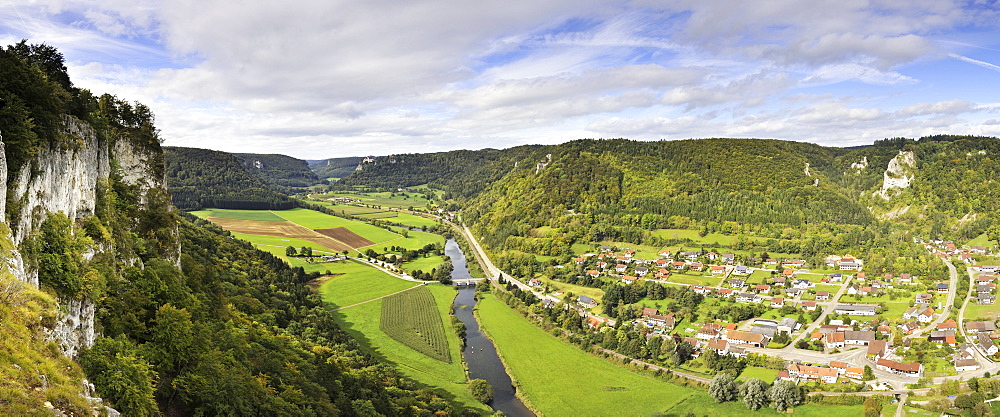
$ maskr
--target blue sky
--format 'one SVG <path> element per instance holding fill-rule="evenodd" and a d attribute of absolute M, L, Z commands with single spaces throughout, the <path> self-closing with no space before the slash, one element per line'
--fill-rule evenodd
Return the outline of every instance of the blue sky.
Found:
<path fill-rule="evenodd" d="M 52 45 L 64 52 L 75 85 L 150 105 L 166 145 L 201 147 L 237 152 L 281 153 L 307 159 L 558 143 L 580 138 L 684 139 L 705 137 L 776 138 L 839 146 L 863 145 L 887 137 L 916 137 L 942 133 L 1000 136 L 1000 6 L 993 1 L 887 0 L 654 1 L 534 0 L 316 1 L 195 0 L 38 0 L 0 6 L 0 43 L 11 44 L 23 38 Z"/>

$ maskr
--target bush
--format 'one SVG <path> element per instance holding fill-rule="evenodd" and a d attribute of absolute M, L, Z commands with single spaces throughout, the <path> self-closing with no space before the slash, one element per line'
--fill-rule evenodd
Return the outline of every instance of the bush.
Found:
<path fill-rule="evenodd" d="M 489 383 L 482 379 L 472 379 L 469 384 L 471 392 L 474 398 L 485 404 L 493 400 L 494 393 L 493 388 Z"/>

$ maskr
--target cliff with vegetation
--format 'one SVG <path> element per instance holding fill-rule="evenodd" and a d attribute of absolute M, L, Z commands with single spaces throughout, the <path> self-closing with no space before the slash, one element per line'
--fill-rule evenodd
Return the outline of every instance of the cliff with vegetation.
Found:
<path fill-rule="evenodd" d="M 4 415 L 92 415 L 103 412 L 133 416 L 172 415 L 429 415 L 439 411 L 456 415 L 463 411 L 429 390 L 419 390 L 363 351 L 335 323 L 320 299 L 303 284 L 319 276 L 302 272 L 204 222 L 178 215 L 166 188 L 167 168 L 151 113 L 145 106 L 75 88 L 65 73 L 61 55 L 51 46 L 22 44 L 0 49 L 0 180 L 4 189 L 0 236 L 0 304 L 0 409 Z M 234 156 L 226 155 L 259 185 Z"/>

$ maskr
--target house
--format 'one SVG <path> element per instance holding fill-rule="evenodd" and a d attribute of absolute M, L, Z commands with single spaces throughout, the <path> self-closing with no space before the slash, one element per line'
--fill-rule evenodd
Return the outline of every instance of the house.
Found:
<path fill-rule="evenodd" d="M 612 250 L 611 246 L 607 245 L 603 245 L 600 247 L 600 251 L 603 252 L 612 252 Z"/>
<path fill-rule="evenodd" d="M 973 245 L 969 246 L 969 252 L 975 254 L 986 254 L 986 249 L 984 246 L 978 245 Z"/>
<path fill-rule="evenodd" d="M 977 284 L 976 288 L 977 292 L 977 294 L 991 294 L 993 288 L 989 285 L 991 284 Z"/>
<path fill-rule="evenodd" d="M 871 342 L 875 340 L 875 331 L 845 331 L 844 334 L 844 341 L 846 345 L 868 346 Z"/>
<path fill-rule="evenodd" d="M 665 259 L 659 259 L 655 261 L 654 260 L 655 265 L 662 268 L 668 266 L 666 265 L 670 264 L 670 261 Z"/>
<path fill-rule="evenodd" d="M 671 252 L 668 250 L 662 250 L 657 254 L 662 258 L 668 258 L 671 256 Z"/>
<path fill-rule="evenodd" d="M 638 265 L 645 265 L 649 263 L 650 261 L 646 259 L 639 258 L 635 258 L 634 260 L 633 258 L 633 262 Z"/>
<path fill-rule="evenodd" d="M 591 317 L 589 318 L 588 319 L 588 325 L 596 329 L 606 322 L 602 319 L 597 317 Z"/>
<path fill-rule="evenodd" d="M 784 287 L 785 286 L 787 282 L 787 278 L 783 276 L 773 277 L 773 285 L 776 286 Z"/>
<path fill-rule="evenodd" d="M 648 316 L 648 319 L 646 323 L 648 326 L 656 328 L 673 329 L 675 326 L 676 319 L 673 313 L 665 315 L 660 315 L 656 314 Z"/>
<path fill-rule="evenodd" d="M 876 368 L 901 375 L 915 377 L 921 377 L 923 370 L 923 365 L 919 363 L 906 363 L 906 364 L 882 358 L 876 361 Z"/>
<path fill-rule="evenodd" d="M 958 325 L 954 319 L 949 318 L 943 322 L 939 323 L 935 326 L 937 330 L 949 330 L 949 329 L 954 331 L 958 329 Z"/>
<path fill-rule="evenodd" d="M 733 288 L 737 289 L 741 289 L 747 287 L 747 283 L 744 280 L 740 279 L 733 279 L 729 281 L 729 285 Z"/>
<path fill-rule="evenodd" d="M 602 261 L 600 261 L 595 264 L 595 265 L 602 270 L 607 268 L 608 264 L 609 263 Z"/>
<path fill-rule="evenodd" d="M 785 332 L 790 334 L 797 330 L 800 326 L 797 320 L 789 317 L 790 318 L 785 318 L 779 321 L 776 327 L 779 332 Z"/>
<path fill-rule="evenodd" d="M 764 260 L 763 264 L 769 266 L 775 266 L 779 263 L 778 262 L 776 259 L 772 258 L 768 258 Z"/>
<path fill-rule="evenodd" d="M 749 275 L 751 272 L 747 266 L 740 265 L 735 267 L 732 273 L 732 274 L 737 275 Z"/>
<path fill-rule="evenodd" d="M 874 304 L 855 304 L 851 303 L 849 304 L 837 304 L 835 311 L 838 314 L 842 314 L 860 316 L 873 316 L 877 314 L 878 305 Z"/>
<path fill-rule="evenodd" d="M 712 339 L 707 343 L 706 348 L 714 351 L 720 355 L 726 355 L 728 352 L 729 345 L 727 341 L 723 339 Z"/>
<path fill-rule="evenodd" d="M 622 273 L 626 271 L 628 267 L 624 264 L 617 264 L 615 267 L 615 271 L 619 273 Z"/>
<path fill-rule="evenodd" d="M 701 255 L 701 251 L 682 251 L 678 254 L 686 259 L 691 260 L 697 259 Z"/>
<path fill-rule="evenodd" d="M 650 316 L 659 314 L 659 311 L 654 308 L 646 307 L 644 308 L 643 308 L 641 313 L 642 317 L 648 317 Z"/>
<path fill-rule="evenodd" d="M 706 340 L 715 339 L 719 337 L 723 328 L 721 325 L 714 323 L 707 323 L 701 327 L 695 335 L 695 339 L 701 339 Z"/>
<path fill-rule="evenodd" d="M 705 254 L 705 258 L 709 260 L 713 261 L 719 258 L 719 254 L 714 252 L 709 252 Z"/>
<path fill-rule="evenodd" d="M 552 293 L 552 295 L 558 297 L 562 297 L 565 293 L 564 291 L 560 290 Z"/>
<path fill-rule="evenodd" d="M 980 367 L 979 363 L 974 359 L 958 359 L 954 361 L 954 366 L 957 372 L 969 371 L 973 371 L 979 369 Z"/>
<path fill-rule="evenodd" d="M 808 300 L 804 301 L 802 301 L 801 305 L 804 309 L 808 311 L 812 311 L 816 310 L 817 305 L 816 301 Z"/>
<path fill-rule="evenodd" d="M 586 296 L 580 295 L 577 300 L 579 304 L 583 307 L 588 309 L 596 307 L 598 303 L 593 299 L 587 296 Z"/>
<path fill-rule="evenodd" d="M 980 304 L 994 304 L 995 300 L 995 296 L 994 296 L 990 294 L 978 294 L 977 297 L 977 302 Z"/>
<path fill-rule="evenodd" d="M 830 275 L 830 280 L 834 282 L 838 282 L 843 280 L 843 274 L 839 273 L 834 273 Z"/>
<path fill-rule="evenodd" d="M 907 273 L 903 273 L 899 278 L 899 283 L 904 284 L 911 284 L 913 281 L 911 274 Z"/>
<path fill-rule="evenodd" d="M 917 316 L 917 320 L 922 323 L 929 323 L 933 321 L 933 317 L 935 313 L 934 308 L 928 307 Z"/>
<path fill-rule="evenodd" d="M 631 260 L 631 258 L 627 256 L 618 256 L 615 258 L 617 262 L 622 263 L 629 263 Z"/>
<path fill-rule="evenodd" d="M 931 294 L 923 293 L 917 293 L 915 296 L 915 302 L 919 304 L 928 304 L 930 303 L 932 299 L 932 295 Z"/>
<path fill-rule="evenodd" d="M 864 272 L 858 272 L 855 276 L 855 278 L 861 282 L 864 282 L 867 278 L 866 273 Z"/>
<path fill-rule="evenodd" d="M 584 258 L 580 257 L 576 258 L 573 258 L 573 262 L 577 264 L 583 264 L 584 262 Z"/>
<path fill-rule="evenodd" d="M 623 276 L 621 280 L 622 283 L 627 284 L 633 284 L 638 279 L 634 276 Z"/>
<path fill-rule="evenodd" d="M 751 333 L 755 333 L 763 335 L 769 338 L 773 338 L 777 331 L 776 327 L 764 325 L 758 325 L 754 324 L 750 330 Z"/>
<path fill-rule="evenodd" d="M 783 269 L 781 273 L 781 277 L 785 279 L 792 279 L 796 277 L 797 277 L 797 271 L 790 269 Z"/>
<path fill-rule="evenodd" d="M 836 331 L 838 332 L 828 333 L 826 336 L 826 340 L 825 344 L 828 349 L 832 349 L 843 348 L 845 345 L 845 332 Z"/>
<path fill-rule="evenodd" d="M 711 273 L 714 275 L 724 275 L 726 271 L 725 267 L 716 265 L 715 266 L 711 266 Z"/>
<path fill-rule="evenodd" d="M 946 330 L 932 330 L 928 336 L 928 341 L 935 343 L 939 345 L 944 344 L 951 346 L 957 346 L 957 341 L 955 337 L 955 329 L 948 329 Z"/>
<path fill-rule="evenodd" d="M 543 285 L 542 281 L 536 278 L 534 278 L 530 280 L 528 284 L 532 287 L 538 287 Z"/>
<path fill-rule="evenodd" d="M 704 264 L 700 262 L 693 262 L 688 265 L 689 269 L 696 271 L 702 271 L 704 268 Z"/>
<path fill-rule="evenodd" d="M 888 352 L 887 343 L 885 340 L 872 340 L 868 345 L 866 356 L 876 360 L 882 358 L 886 356 Z"/>
<path fill-rule="evenodd" d="M 669 278 L 670 274 L 670 271 L 661 268 L 655 273 L 655 277 L 659 279 L 664 279 Z"/>
<path fill-rule="evenodd" d="M 762 294 L 768 294 L 770 291 L 771 286 L 764 284 L 759 284 L 754 287 L 755 291 Z"/>
<path fill-rule="evenodd" d="M 808 279 L 796 279 L 792 284 L 792 288 L 794 288 L 800 290 L 805 290 L 810 288 L 814 286 Z"/>
<path fill-rule="evenodd" d="M 693 291 L 699 294 L 706 295 L 712 294 L 713 288 L 709 287 L 701 285 L 693 285 L 692 287 Z"/>
<path fill-rule="evenodd" d="M 771 299 L 770 306 L 773 308 L 780 308 L 784 306 L 784 298 L 780 297 L 774 297 Z"/>
<path fill-rule="evenodd" d="M 831 294 L 827 291 L 817 291 L 816 294 L 816 301 L 825 301 L 829 300 Z"/>
<path fill-rule="evenodd" d="M 848 366 L 848 364 L 844 362 L 836 361 L 831 361 L 829 364 L 830 368 L 834 369 L 839 373 L 837 374 L 842 374 L 846 373 L 846 370 Z"/>
<path fill-rule="evenodd" d="M 769 341 L 768 337 L 763 334 L 735 330 L 727 332 L 726 340 L 730 343 L 741 345 L 748 345 L 756 347 L 764 347 Z"/>
<path fill-rule="evenodd" d="M 790 376 L 797 378 L 802 382 L 815 381 L 817 380 L 824 383 L 836 383 L 839 374 L 836 368 L 826 368 L 814 366 L 804 365 L 796 363 L 792 363 L 787 366 L 787 370 Z"/>
<path fill-rule="evenodd" d="M 797 297 L 802 291 L 802 290 L 797 289 L 793 288 L 789 288 L 791 289 L 786 290 L 786 295 L 791 298 Z"/>
<path fill-rule="evenodd" d="M 718 294 L 722 297 L 728 298 L 733 296 L 736 293 L 732 289 L 724 288 L 718 290 Z"/>
<path fill-rule="evenodd" d="M 634 270 L 635 274 L 640 277 L 644 276 L 648 274 L 649 270 L 647 267 L 643 267 L 639 266 L 641 267 L 636 267 Z"/>
<path fill-rule="evenodd" d="M 994 322 L 990 321 L 980 321 L 978 322 L 966 322 L 966 328 L 967 332 L 974 334 L 984 332 L 991 332 L 996 331 L 996 326 Z"/>
<path fill-rule="evenodd" d="M 901 330 L 904 334 L 909 334 L 918 329 L 919 328 L 919 324 L 914 321 L 911 321 L 900 325 L 899 326 Z"/>
<path fill-rule="evenodd" d="M 807 264 L 808 263 L 804 260 L 786 260 L 781 263 L 783 267 L 794 268 L 805 268 Z"/>
<path fill-rule="evenodd" d="M 720 261 L 727 264 L 731 265 L 735 263 L 736 259 L 736 255 L 733 253 L 723 253 L 720 257 Z"/>
<path fill-rule="evenodd" d="M 864 378 L 864 369 L 857 367 L 847 367 L 845 371 L 844 376 L 850 378 L 859 380 Z"/>
<path fill-rule="evenodd" d="M 672 268 L 676 270 L 681 270 L 685 268 L 686 264 L 685 262 L 681 261 L 675 261 L 671 263 Z"/>
<path fill-rule="evenodd" d="M 949 287 L 947 283 L 939 283 L 936 285 L 936 289 L 938 293 L 947 293 L 949 289 Z"/>
<path fill-rule="evenodd" d="M 739 293 L 737 296 L 737 301 L 746 302 L 753 302 L 754 298 L 756 294 L 752 293 L 748 293 L 742 292 L 744 293 Z"/>
<path fill-rule="evenodd" d="M 995 355 L 998 351 L 998 347 L 994 343 L 989 337 L 984 337 L 980 336 L 979 339 L 979 346 L 986 355 L 986 356 L 990 356 Z"/>
<path fill-rule="evenodd" d="M 844 271 L 850 270 L 861 271 L 862 265 L 860 261 L 853 258 L 849 258 L 845 257 L 840 259 L 836 263 L 839 270 Z"/>
<path fill-rule="evenodd" d="M 596 270 L 588 270 L 586 274 L 591 277 L 593 278 L 597 278 L 600 274 L 600 272 Z"/>

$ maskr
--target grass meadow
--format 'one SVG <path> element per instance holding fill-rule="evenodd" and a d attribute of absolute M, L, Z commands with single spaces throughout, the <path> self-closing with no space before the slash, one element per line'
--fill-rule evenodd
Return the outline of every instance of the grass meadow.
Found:
<path fill-rule="evenodd" d="M 619 367 L 601 358 L 593 356 L 550 335 L 532 324 L 490 294 L 479 301 L 478 312 L 480 323 L 497 346 L 518 390 L 532 407 L 547 416 L 639 416 L 655 414 L 674 407 L 699 391 L 672 384 Z"/>
<path fill-rule="evenodd" d="M 403 376 L 422 385 L 435 388 L 446 397 L 481 412 L 488 412 L 489 408 L 475 400 L 469 391 L 463 362 L 458 360 L 446 363 L 418 352 L 393 339 L 380 330 L 380 319 L 382 308 L 382 299 L 332 313 L 336 321 L 350 336 L 359 342 L 364 350 L 385 362 L 393 364 Z M 346 274 L 325 282 L 319 289 L 324 299 L 336 306 L 360 298 L 384 295 L 395 292 L 385 284 L 389 279 L 408 284 L 395 278 L 388 277 L 369 279 L 349 279 Z M 425 287 L 434 295 L 438 313 L 444 323 L 449 323 L 450 308 L 456 292 L 452 287 L 439 284 L 429 284 Z M 450 357 L 461 358 L 461 346 L 458 337 L 449 325 L 445 330 Z M 354 295 L 355 291 L 366 291 L 364 297 Z M 382 289 L 376 292 L 372 287 Z"/>
<path fill-rule="evenodd" d="M 190 213 L 200 218 L 214 217 L 227 218 L 241 220 L 264 221 L 281 221 L 286 220 L 281 217 L 268 210 L 242 210 L 220 209 L 204 209 L 206 210 L 192 211 Z"/>

